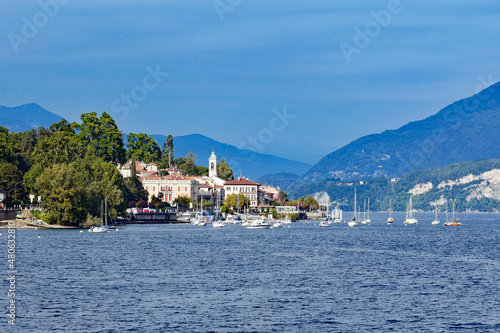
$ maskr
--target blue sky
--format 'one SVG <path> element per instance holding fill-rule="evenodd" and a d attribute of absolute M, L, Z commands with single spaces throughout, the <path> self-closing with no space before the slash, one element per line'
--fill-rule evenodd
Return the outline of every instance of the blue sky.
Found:
<path fill-rule="evenodd" d="M 314 163 L 327 154 L 361 136 L 399 127 L 408 122 L 425 118 L 454 101 L 471 95 L 485 82 L 500 81 L 500 47 L 498 43 L 500 3 L 496 1 L 394 1 L 203 0 L 155 1 L 42 0 L 38 1 L 3 1 L 0 5 L 0 105 L 13 106 L 34 102 L 72 121 L 76 121 L 81 113 L 93 111 L 110 113 L 123 131 L 179 135 L 200 133 L 219 141 L 283 157 Z"/>

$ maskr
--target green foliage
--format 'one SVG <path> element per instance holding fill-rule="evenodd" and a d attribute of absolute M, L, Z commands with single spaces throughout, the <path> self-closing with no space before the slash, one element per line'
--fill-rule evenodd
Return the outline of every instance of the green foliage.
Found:
<path fill-rule="evenodd" d="M 4 162 L 0 160 L 0 189 L 8 191 L 9 197 L 9 202 L 15 202 L 22 201 L 26 196 L 26 191 L 22 185 L 23 181 L 23 176 L 18 167 L 8 162 Z"/>
<path fill-rule="evenodd" d="M 195 163 L 196 157 L 192 151 L 187 154 L 183 164 L 179 165 L 180 170 L 184 170 L 185 174 L 196 175 L 197 175 L 197 167 Z"/>
<path fill-rule="evenodd" d="M 197 166 L 196 170 L 196 174 L 194 175 L 201 176 L 208 176 L 209 174 L 209 169 L 207 167 L 203 166 Z"/>
<path fill-rule="evenodd" d="M 50 212 L 49 215 L 56 223 L 66 225 L 77 225 L 85 218 L 86 214 L 84 207 L 85 196 L 80 177 L 75 167 L 64 163 L 47 168 L 36 180 L 35 189 L 40 196 L 42 196 L 44 203 L 44 207 L 48 208 Z"/>
<path fill-rule="evenodd" d="M 191 198 L 185 197 L 178 197 L 174 200 L 174 204 L 179 207 L 189 207 L 191 202 L 193 202 Z"/>
<path fill-rule="evenodd" d="M 163 167 L 170 167 L 171 163 L 174 159 L 174 143 L 172 135 L 168 135 L 166 141 L 163 145 L 162 153 L 163 159 Z"/>
<path fill-rule="evenodd" d="M 221 212 L 224 213 L 228 213 L 230 212 L 230 208 L 226 205 L 222 205 L 221 208 Z"/>
<path fill-rule="evenodd" d="M 34 164 L 39 164 L 47 167 L 57 163 L 70 163 L 84 157 L 87 150 L 87 148 L 84 144 L 74 133 L 66 131 L 58 131 L 50 134 L 42 139 L 37 141 L 32 154 L 32 160 Z"/>
<path fill-rule="evenodd" d="M 142 161 L 146 163 L 155 162 L 161 161 L 162 154 L 161 150 L 158 144 L 153 137 L 151 137 L 144 133 L 134 134 L 136 133 L 129 133 L 127 137 L 128 144 L 128 148 L 126 152 L 127 160 L 134 158 L 138 161 Z"/>
<path fill-rule="evenodd" d="M 279 192 L 280 201 L 283 202 L 287 202 L 288 200 L 288 196 L 286 192 L 282 191 Z"/>
<path fill-rule="evenodd" d="M 228 181 L 234 180 L 234 174 L 232 170 L 228 164 L 226 162 L 224 158 L 223 157 L 221 161 L 217 166 L 217 171 L 218 175 L 220 178 L 225 180 Z"/>
<path fill-rule="evenodd" d="M 247 197 L 242 194 L 236 194 L 234 193 L 228 196 L 227 196 L 223 204 L 235 210 L 238 210 L 238 197 L 239 195 L 240 211 L 244 209 L 244 207 L 248 204 L 248 200 Z"/>
<path fill-rule="evenodd" d="M 487 171 L 500 168 L 500 159 L 494 160 L 483 160 L 475 162 L 466 162 L 453 164 L 445 167 L 414 171 L 403 176 L 394 183 L 389 179 L 364 179 L 364 185 L 360 185 L 359 181 L 341 181 L 337 179 L 324 179 L 319 182 L 311 183 L 299 186 L 291 190 L 294 196 L 323 191 L 327 192 L 332 199 L 340 203 L 345 210 L 353 210 L 354 190 L 356 186 L 359 203 L 366 199 L 370 198 L 370 210 L 388 211 L 389 207 L 389 199 L 392 199 L 392 211 L 405 211 L 410 197 L 409 191 L 418 184 L 431 182 L 433 186 L 431 190 L 423 194 L 414 196 L 413 203 L 415 209 L 420 210 L 431 211 L 435 209 L 430 203 L 443 198 L 456 199 L 456 211 L 477 210 L 487 212 L 491 212 L 499 209 L 500 204 L 498 200 L 482 197 L 478 199 L 465 200 L 471 191 L 470 187 L 477 185 L 483 181 L 479 180 L 460 185 L 449 186 L 438 188 L 438 185 L 449 180 L 456 180 L 471 174 L 479 175 Z M 444 211 L 444 207 L 440 207 L 441 211 Z"/>
<path fill-rule="evenodd" d="M 104 111 L 99 119 L 96 112 L 91 113 L 85 113 L 81 115 L 82 124 L 74 124 L 73 127 L 79 133 L 78 136 L 83 143 L 91 148 L 92 154 L 106 161 L 116 164 L 125 162 L 125 150 L 121 131 L 118 128 L 113 118 L 107 113 Z"/>

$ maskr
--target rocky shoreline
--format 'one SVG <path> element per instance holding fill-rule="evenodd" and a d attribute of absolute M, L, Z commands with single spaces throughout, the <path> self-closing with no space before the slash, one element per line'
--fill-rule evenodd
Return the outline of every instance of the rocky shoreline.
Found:
<path fill-rule="evenodd" d="M 15 222 L 15 229 L 78 229 L 78 227 L 72 226 L 52 225 L 48 224 L 41 220 L 32 220 L 34 221 L 23 219 L 17 219 L 13 220 L 6 220 L 0 221 L 0 229 L 5 229 L 9 228 L 9 222 L 12 229 L 12 222 Z"/>

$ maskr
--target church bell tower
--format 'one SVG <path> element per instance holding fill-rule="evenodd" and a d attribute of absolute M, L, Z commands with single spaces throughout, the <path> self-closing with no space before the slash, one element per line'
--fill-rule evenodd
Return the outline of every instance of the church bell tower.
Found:
<path fill-rule="evenodd" d="M 210 178 L 219 176 L 218 175 L 217 172 L 217 158 L 214 151 L 214 149 L 213 147 L 211 156 L 209 158 L 209 176 Z"/>

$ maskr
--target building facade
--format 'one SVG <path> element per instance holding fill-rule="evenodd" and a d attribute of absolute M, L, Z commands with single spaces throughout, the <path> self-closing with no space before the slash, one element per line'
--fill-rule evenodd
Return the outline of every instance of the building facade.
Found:
<path fill-rule="evenodd" d="M 194 176 L 187 176 L 174 174 L 163 177 L 157 175 L 153 175 L 146 177 L 140 179 L 144 189 L 149 192 L 149 202 L 154 195 L 162 200 L 160 201 L 167 202 L 172 205 L 175 200 L 180 197 L 186 197 L 191 198 L 194 202 L 198 201 L 199 191 L 199 183 Z"/>
<path fill-rule="evenodd" d="M 234 194 L 241 194 L 247 197 L 249 204 L 249 208 L 255 209 L 258 207 L 261 193 L 259 189 L 261 184 L 252 181 L 242 177 L 239 177 L 238 179 L 231 181 L 226 182 L 224 185 L 225 197 L 224 195 L 225 200 L 229 195 Z"/>

